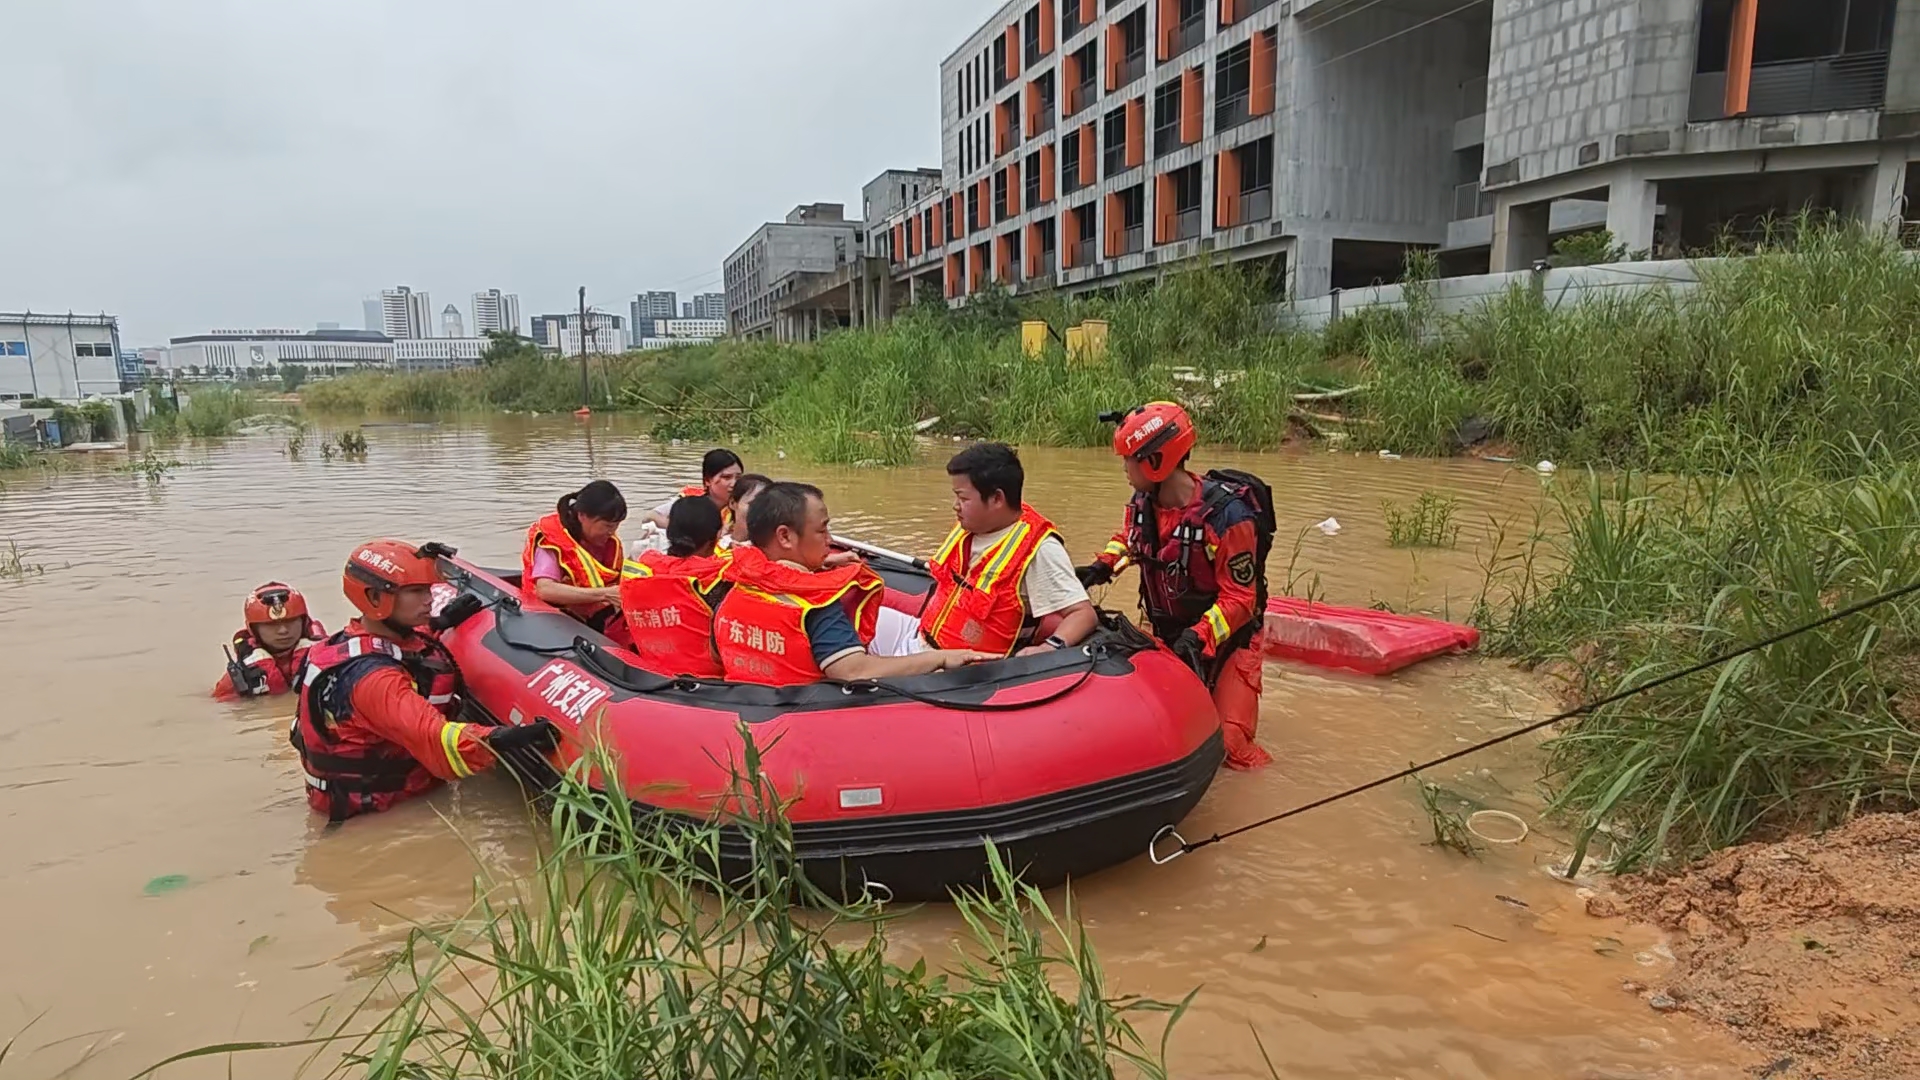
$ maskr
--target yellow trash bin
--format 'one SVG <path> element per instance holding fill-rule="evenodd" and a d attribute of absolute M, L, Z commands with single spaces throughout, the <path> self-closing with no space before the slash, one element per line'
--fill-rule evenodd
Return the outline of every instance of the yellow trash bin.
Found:
<path fill-rule="evenodd" d="M 1022 344 L 1025 355 L 1031 359 L 1038 359 L 1043 355 L 1049 331 L 1048 324 L 1043 321 L 1028 320 L 1022 323 Z"/>
<path fill-rule="evenodd" d="M 1084 341 L 1084 360 L 1089 363 L 1101 363 L 1106 359 L 1108 342 L 1109 324 L 1107 320 L 1088 319 L 1083 323 Z"/>
<path fill-rule="evenodd" d="M 1065 333 L 1065 345 L 1068 358 L 1070 363 L 1078 363 L 1082 361 L 1085 350 L 1085 334 L 1083 328 L 1079 326 L 1068 327 Z"/>

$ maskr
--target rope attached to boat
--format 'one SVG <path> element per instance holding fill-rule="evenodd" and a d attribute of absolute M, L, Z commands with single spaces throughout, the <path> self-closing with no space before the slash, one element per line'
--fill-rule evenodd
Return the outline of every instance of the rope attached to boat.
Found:
<path fill-rule="evenodd" d="M 987 713 L 1008 713 L 1022 711 L 1054 703 L 1076 692 L 1093 676 L 1101 659 L 1107 654 L 1104 646 L 1084 646 L 1086 662 L 1077 679 L 1068 685 L 1037 698 L 1016 702 L 964 702 L 945 699 L 908 688 L 900 684 L 881 680 L 858 680 L 844 684 L 846 692 L 883 691 L 895 694 L 918 703 L 941 709 Z"/>
<path fill-rule="evenodd" d="M 1251 831 L 1336 803 L 1545 729 L 1569 719 L 1579 717 L 1726 664 L 1740 658 L 1920 592 L 1920 582 L 1913 582 L 1779 634 L 1732 650 L 1642 684 L 1480 742 L 1454 752 L 1242 826 L 1193 842 L 1186 841 L 1171 824 L 1161 829 L 1149 844 L 1149 857 L 1158 866 L 1184 855 Z M 1162 839 L 1175 839 L 1179 846 L 1164 857 L 1156 850 Z"/>

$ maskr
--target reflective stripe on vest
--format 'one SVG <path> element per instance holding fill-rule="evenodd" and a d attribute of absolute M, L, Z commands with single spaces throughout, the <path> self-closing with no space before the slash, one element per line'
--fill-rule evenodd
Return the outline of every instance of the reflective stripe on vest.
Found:
<path fill-rule="evenodd" d="M 974 560 L 970 570 L 966 565 L 968 532 L 956 526 L 929 566 L 936 585 L 922 618 L 922 633 L 938 648 L 972 650 L 1009 656 L 1014 650 L 1028 617 L 1020 593 L 1023 579 L 1042 543 L 1059 535 L 1055 527 L 1029 505 L 1023 504 L 1021 518 L 1004 537 Z"/>
<path fill-rule="evenodd" d="M 733 585 L 715 613 L 713 639 L 728 680 L 775 686 L 800 685 L 820 681 L 825 675 L 814 659 L 804 623 L 807 613 L 837 602 L 846 608 L 862 644 L 872 642 L 885 583 L 864 565 L 813 574 L 775 564 L 757 549 L 748 548 L 735 555 L 724 578 Z"/>
<path fill-rule="evenodd" d="M 613 552 L 611 563 L 602 563 L 567 531 L 558 514 L 554 513 L 546 516 L 529 528 L 522 558 L 523 594 L 534 597 L 534 563 L 537 552 L 543 549 L 553 553 L 566 579 L 565 583 L 579 588 L 596 589 L 619 583 L 624 562 L 622 543 L 617 536 L 612 538 Z M 586 622 L 601 617 L 610 604 L 569 605 L 566 610 Z"/>
<path fill-rule="evenodd" d="M 457 776 L 469 771 L 457 754 L 457 737 L 464 725 L 452 722 L 458 708 L 458 677 L 446 648 L 431 638 L 422 638 L 423 648 L 409 652 L 388 639 L 348 628 L 309 650 L 289 740 L 299 753 L 309 786 L 331 795 L 334 821 L 373 809 L 367 800 L 373 795 L 403 790 L 417 771 L 424 770 L 402 747 L 383 741 L 348 747 L 341 734 L 357 722 L 350 701 L 330 702 L 337 675 L 347 664 L 376 656 L 407 669 L 417 691 L 450 720 L 442 729 L 442 740 L 456 740 L 448 755 Z"/>

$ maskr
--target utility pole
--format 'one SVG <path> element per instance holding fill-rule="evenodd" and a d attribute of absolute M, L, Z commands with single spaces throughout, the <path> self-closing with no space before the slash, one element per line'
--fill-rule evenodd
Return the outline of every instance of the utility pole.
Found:
<path fill-rule="evenodd" d="M 582 383 L 581 406 L 583 410 L 589 408 L 589 382 L 587 349 L 586 345 L 588 332 L 587 321 L 586 288 L 582 286 L 578 290 L 579 302 L 579 322 L 578 326 L 580 347 L 579 351 Z"/>

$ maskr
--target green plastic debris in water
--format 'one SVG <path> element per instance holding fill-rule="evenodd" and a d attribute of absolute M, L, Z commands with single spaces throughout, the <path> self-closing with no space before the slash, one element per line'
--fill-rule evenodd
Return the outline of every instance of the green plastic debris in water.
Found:
<path fill-rule="evenodd" d="M 186 875 L 176 874 L 170 874 L 153 878 L 144 886 L 143 893 L 148 896 L 157 896 L 176 891 L 188 885 L 190 880 Z"/>

